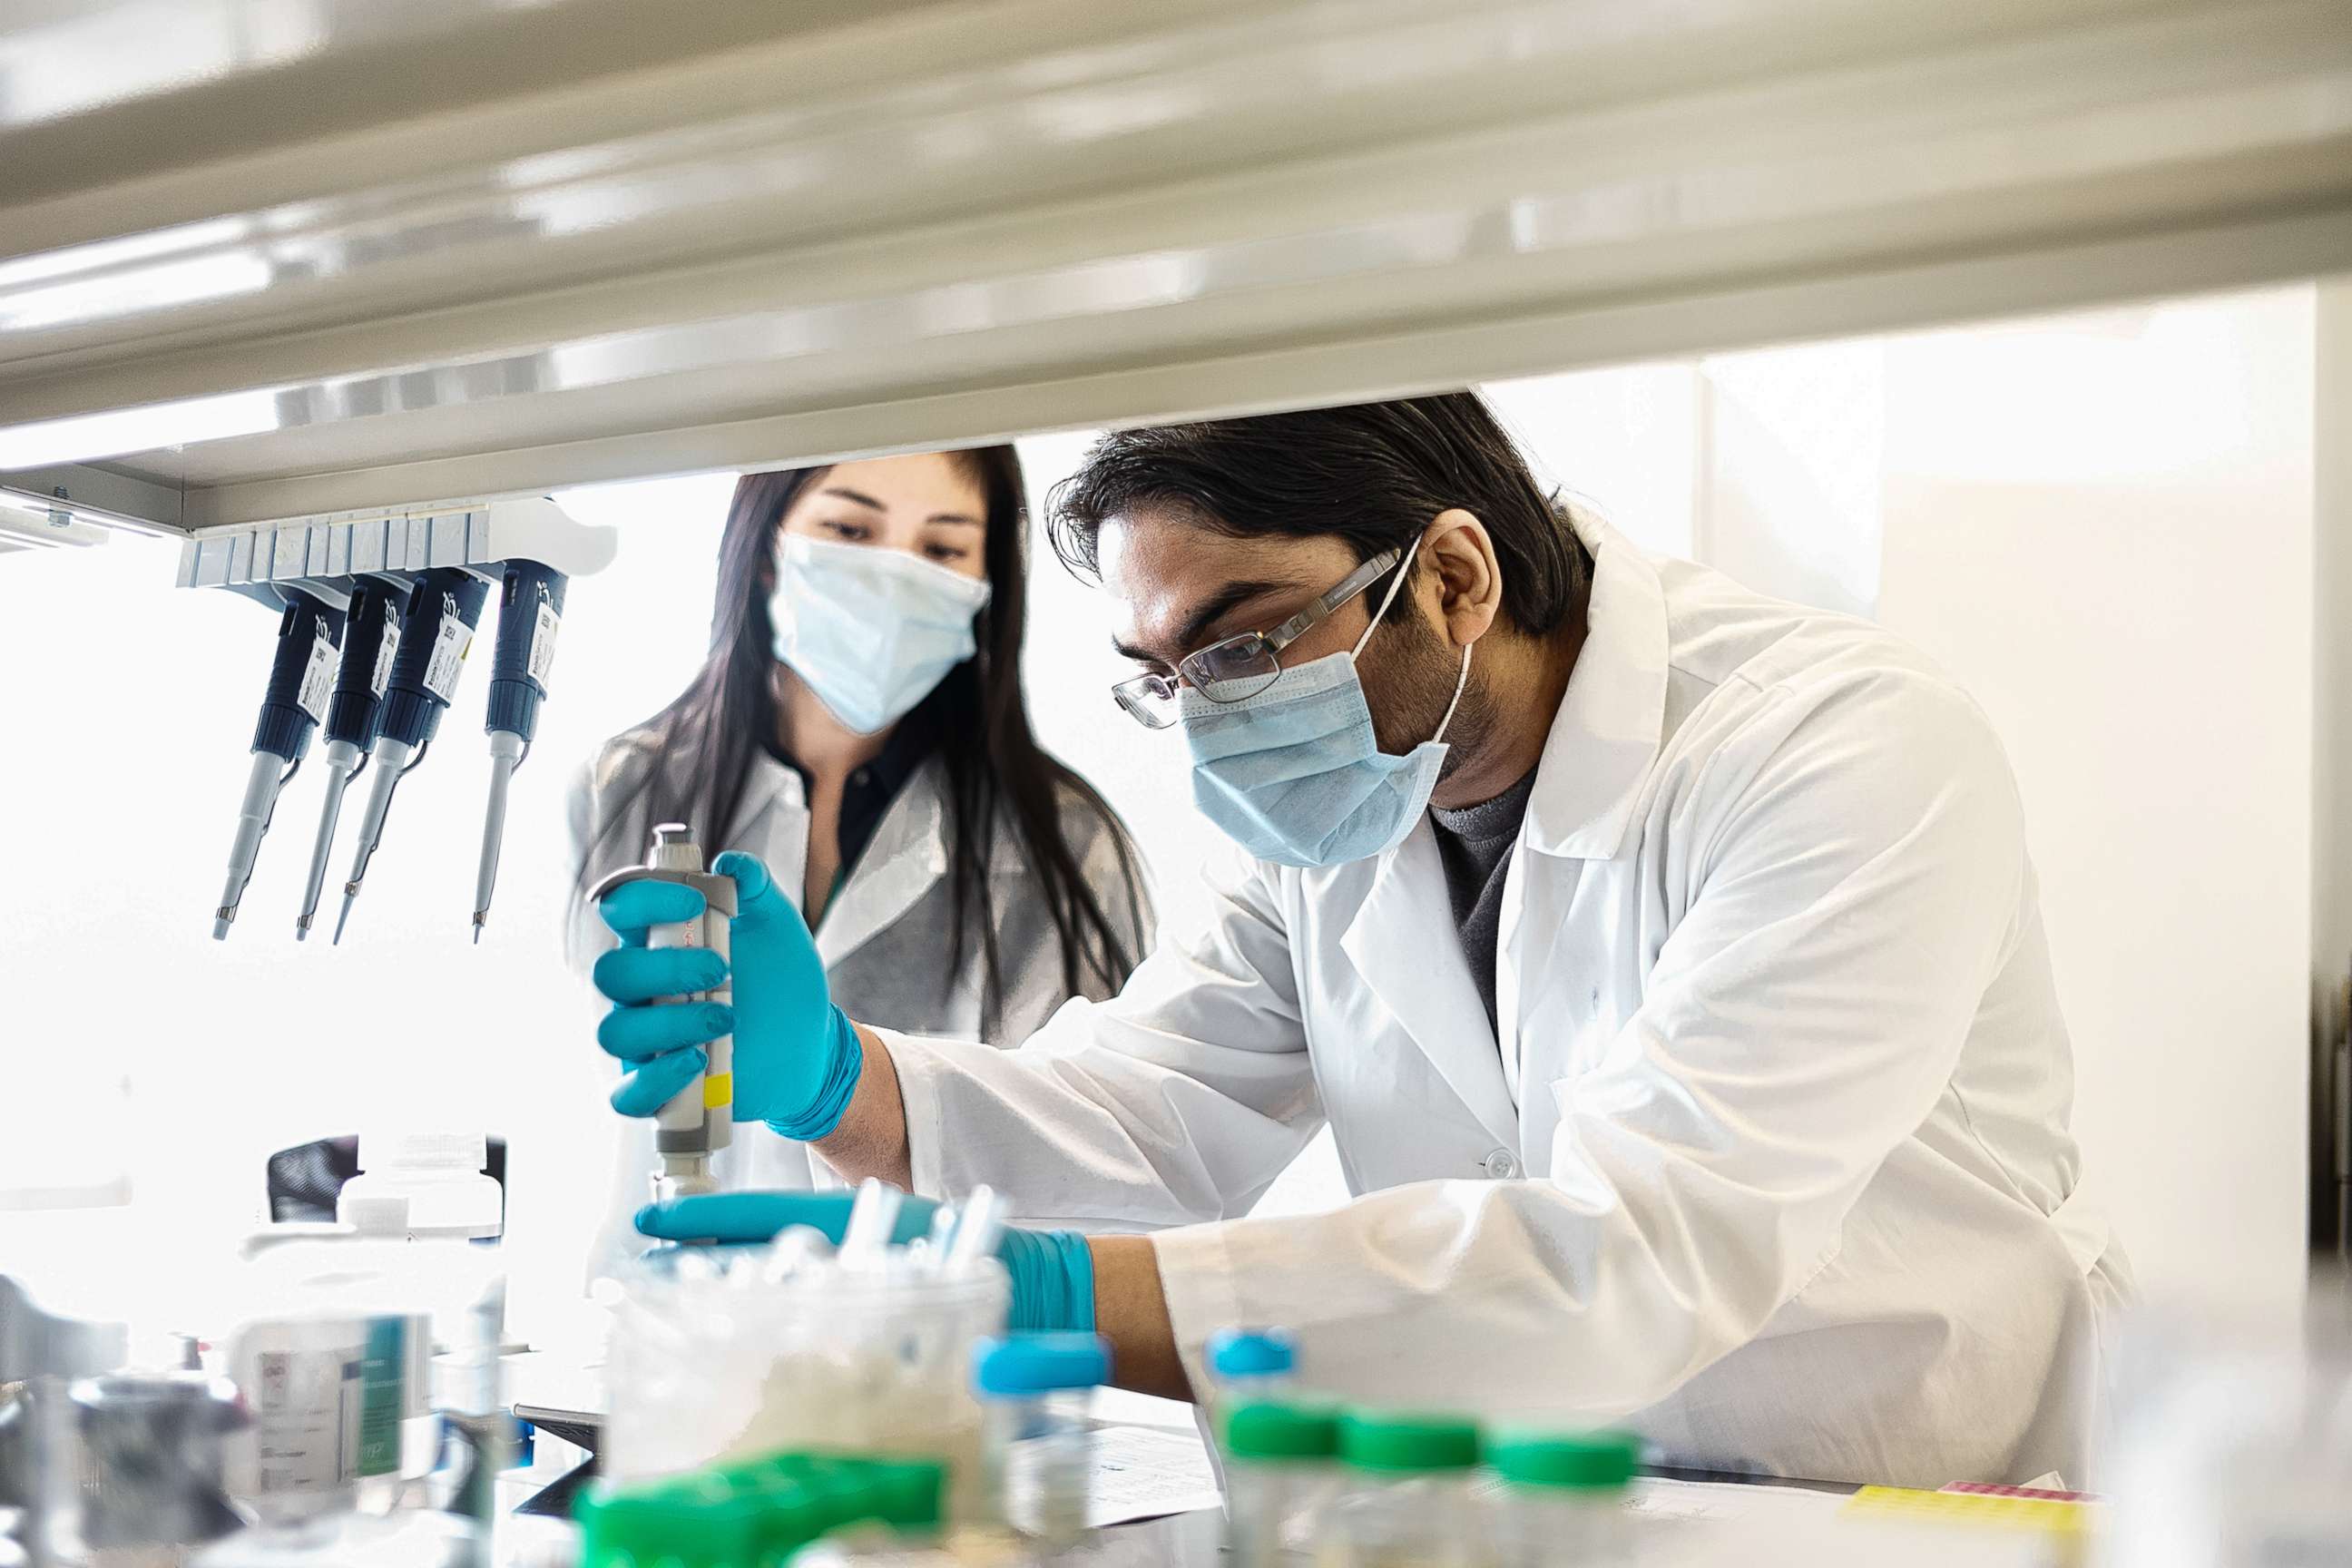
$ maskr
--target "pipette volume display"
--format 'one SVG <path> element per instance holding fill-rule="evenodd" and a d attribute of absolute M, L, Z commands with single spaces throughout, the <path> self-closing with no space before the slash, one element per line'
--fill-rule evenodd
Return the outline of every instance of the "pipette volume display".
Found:
<path fill-rule="evenodd" d="M 485 729 L 489 741 L 491 772 L 472 919 L 473 940 L 478 943 L 494 893 L 511 777 L 529 752 L 554 653 L 567 587 L 566 575 L 534 561 L 517 560 L 507 562 L 500 586 L 499 611 Z"/>
<path fill-rule="evenodd" d="M 282 590 L 284 599 L 268 680 L 252 740 L 252 757 L 222 893 L 212 930 L 215 940 L 225 939 L 236 914 L 283 785 L 292 776 L 308 748 L 311 733 L 327 710 L 344 628 L 344 613 L 299 590 Z"/>
<path fill-rule="evenodd" d="M 363 577 L 357 583 L 348 615 L 342 657 L 322 729 L 322 760 L 328 771 L 326 789 L 296 932 L 299 941 L 306 939 L 320 900 L 346 786 L 365 768 L 379 731 L 382 698 L 387 689 L 399 642 L 399 610 L 407 590 L 396 583 Z"/>
<path fill-rule="evenodd" d="M 371 859 L 380 841 L 394 788 L 402 773 L 420 762 L 455 691 L 488 595 L 488 584 L 473 574 L 455 568 L 435 568 L 419 577 L 411 594 L 381 711 L 379 734 L 373 752 L 373 778 L 335 932 L 338 942 Z"/>

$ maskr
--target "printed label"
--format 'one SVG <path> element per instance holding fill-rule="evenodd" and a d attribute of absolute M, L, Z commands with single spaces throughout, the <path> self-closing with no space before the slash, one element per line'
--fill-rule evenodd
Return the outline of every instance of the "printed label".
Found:
<path fill-rule="evenodd" d="M 402 1423 L 406 1405 L 404 1385 L 410 1365 L 405 1345 L 408 1325 L 403 1318 L 387 1316 L 369 1320 L 362 1365 L 356 1472 L 361 1478 L 398 1473 L 402 1458 Z"/>
<path fill-rule="evenodd" d="M 538 605 L 527 664 L 529 676 L 543 687 L 553 658 L 561 617 L 543 598 Z"/>
<path fill-rule="evenodd" d="M 428 690 L 445 704 L 451 700 L 463 663 L 470 648 L 471 632 L 454 613 L 444 614 L 438 626 L 433 649 L 427 662 L 424 683 Z"/>
<path fill-rule="evenodd" d="M 313 636 L 305 669 L 297 694 L 297 703 L 314 722 L 323 721 L 332 689 L 337 660 L 336 650 L 328 637 L 323 621 L 314 621 Z"/>
<path fill-rule="evenodd" d="M 356 1477 L 367 1327 L 361 1320 L 331 1319 L 256 1323 L 242 1331 L 229 1348 L 231 1372 L 253 1421 L 253 1443 L 232 1448 L 226 1475 L 233 1493 L 261 1506 L 267 1518 L 292 1518 L 331 1508 Z"/>
<path fill-rule="evenodd" d="M 383 616 L 384 624 L 371 684 L 373 695 L 380 700 L 386 689 L 395 657 L 399 640 L 398 618 L 387 604 Z"/>

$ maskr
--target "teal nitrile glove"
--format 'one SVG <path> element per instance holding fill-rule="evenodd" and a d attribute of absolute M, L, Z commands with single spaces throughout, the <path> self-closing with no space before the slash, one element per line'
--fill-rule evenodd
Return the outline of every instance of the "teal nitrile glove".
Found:
<path fill-rule="evenodd" d="M 635 1228 L 652 1239 L 732 1244 L 766 1242 L 786 1227 L 806 1225 L 822 1232 L 837 1246 L 843 1239 L 856 1194 L 838 1192 L 739 1192 L 696 1195 L 649 1205 L 636 1211 Z M 1008 1328 L 1013 1331 L 1094 1331 L 1094 1267 L 1085 1237 L 1076 1232 L 1005 1228 L 996 1253 L 1013 1280 Z M 938 1203 L 910 1194 L 904 1200 L 891 1237 L 900 1246 L 928 1233 Z"/>
<path fill-rule="evenodd" d="M 648 879 L 625 883 L 600 900 L 599 911 L 622 945 L 598 958 L 592 975 L 597 990 L 615 1004 L 597 1029 L 599 1045 L 631 1068 L 613 1092 L 611 1104 L 625 1116 L 651 1117 L 705 1068 L 703 1044 L 732 1032 L 735 1120 L 764 1121 L 786 1138 L 806 1142 L 826 1137 L 839 1123 L 861 1075 L 862 1053 L 853 1025 L 830 1000 L 824 967 L 805 923 L 755 857 L 732 851 L 719 856 L 711 869 L 737 882 L 737 912 L 730 923 L 733 1005 L 656 1000 L 710 989 L 727 973 L 729 965 L 708 948 L 646 946 L 650 928 L 694 918 L 706 907 L 700 892 L 681 884 Z"/>

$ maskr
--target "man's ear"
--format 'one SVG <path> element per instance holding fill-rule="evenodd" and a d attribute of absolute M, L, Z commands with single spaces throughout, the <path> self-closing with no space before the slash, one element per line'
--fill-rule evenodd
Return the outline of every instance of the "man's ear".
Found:
<path fill-rule="evenodd" d="M 1501 612 L 1501 574 L 1493 542 L 1483 523 L 1466 510 L 1450 509 L 1434 519 L 1423 539 L 1421 554 L 1433 584 L 1422 592 L 1431 599 L 1431 608 L 1446 628 L 1449 642 L 1457 648 L 1475 641 L 1494 626 Z"/>

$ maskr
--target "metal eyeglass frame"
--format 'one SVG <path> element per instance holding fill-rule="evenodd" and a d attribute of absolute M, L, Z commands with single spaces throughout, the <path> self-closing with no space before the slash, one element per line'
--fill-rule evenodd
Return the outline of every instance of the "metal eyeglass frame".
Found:
<path fill-rule="evenodd" d="M 1243 701 L 1270 688 L 1283 672 L 1278 655 L 1341 606 L 1365 592 L 1408 556 L 1403 547 L 1393 547 L 1364 562 L 1312 603 L 1270 630 L 1247 632 L 1226 637 L 1186 656 L 1177 664 L 1174 678 L 1150 672 L 1115 684 L 1110 690 L 1122 710 L 1148 729 L 1165 730 L 1178 721 L 1178 689 L 1188 684 L 1206 700 L 1223 704 Z M 1243 675 L 1220 677 L 1214 673 L 1214 660 L 1219 657 L 1250 660 L 1250 668 Z M 1231 689 L 1254 679 L 1256 683 L 1245 690 Z"/>

